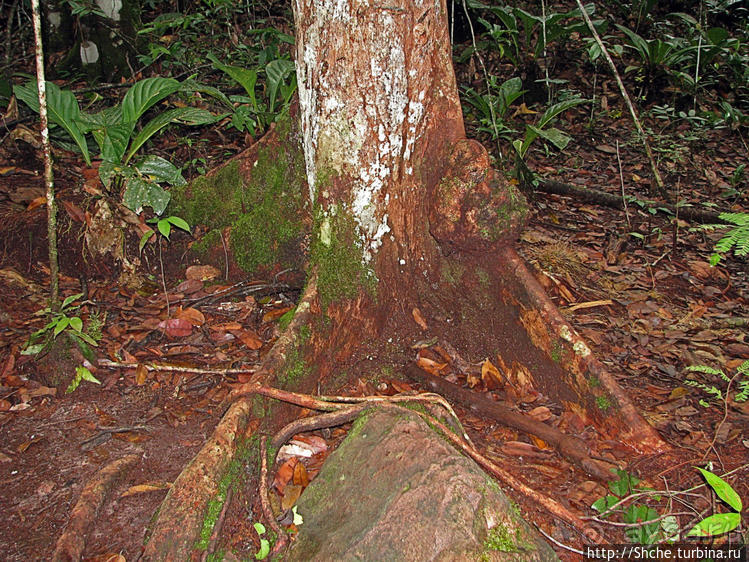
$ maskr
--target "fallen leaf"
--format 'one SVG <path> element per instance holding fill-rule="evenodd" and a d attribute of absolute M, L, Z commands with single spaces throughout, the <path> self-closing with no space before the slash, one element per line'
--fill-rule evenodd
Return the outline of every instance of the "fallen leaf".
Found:
<path fill-rule="evenodd" d="M 187 279 L 181 283 L 176 287 L 176 291 L 183 293 L 187 295 L 195 293 L 203 288 L 203 282 L 198 279 Z"/>
<path fill-rule="evenodd" d="M 171 483 L 165 482 L 158 482 L 156 483 L 149 483 L 131 486 L 129 489 L 122 493 L 120 497 L 125 497 L 141 493 L 156 491 L 167 489 L 171 488 Z"/>
<path fill-rule="evenodd" d="M 279 493 L 283 495 L 286 485 L 293 479 L 294 469 L 299 460 L 297 457 L 290 457 L 278 469 L 274 477 L 273 485 Z"/>
<path fill-rule="evenodd" d="M 286 511 L 295 505 L 303 489 L 302 486 L 291 484 L 286 486 L 281 502 L 282 511 Z"/>
<path fill-rule="evenodd" d="M 493 365 L 491 361 L 487 358 L 482 364 L 481 369 L 481 378 L 485 386 L 489 390 L 500 388 L 504 385 L 504 380 L 497 367 Z"/>
<path fill-rule="evenodd" d="M 548 420 L 553 416 L 549 408 L 544 406 L 540 406 L 535 408 L 527 413 L 536 420 L 540 422 L 544 422 Z"/>
<path fill-rule="evenodd" d="M 279 318 L 294 308 L 292 305 L 287 307 L 275 308 L 265 313 L 262 320 L 264 322 L 269 322 Z"/>
<path fill-rule="evenodd" d="M 188 280 L 210 281 L 217 278 L 220 274 L 218 269 L 209 265 L 194 265 L 187 268 L 185 275 Z"/>
<path fill-rule="evenodd" d="M 423 330 L 428 330 L 428 326 L 420 311 L 416 306 L 412 310 L 412 315 L 415 321 L 419 326 Z"/>
<path fill-rule="evenodd" d="M 212 330 L 219 331 L 223 331 L 242 330 L 242 325 L 237 322 L 227 322 L 221 324 L 211 325 L 210 328 Z"/>
<path fill-rule="evenodd" d="M 427 357 L 420 356 L 417 361 L 418 366 L 431 374 L 438 376 L 449 365 L 446 363 L 439 363 Z"/>
<path fill-rule="evenodd" d="M 263 342 L 259 337 L 255 331 L 247 329 L 249 330 L 236 331 L 232 332 L 250 349 L 255 350 L 262 348 Z"/>
<path fill-rule="evenodd" d="M 179 309 L 175 315 L 177 317 L 188 321 L 192 325 L 198 327 L 205 323 L 205 316 L 199 310 L 189 307 L 185 309 Z"/>
<path fill-rule="evenodd" d="M 26 209 L 26 211 L 31 211 L 37 208 L 46 204 L 46 196 L 41 196 L 32 200 L 29 204 Z"/>
<path fill-rule="evenodd" d="M 608 154 L 616 154 L 617 152 L 616 148 L 613 147 L 609 145 L 603 144 L 599 145 L 598 144 L 595 148 L 599 151 Z"/>
<path fill-rule="evenodd" d="M 135 370 L 135 377 L 136 385 L 141 386 L 146 383 L 148 373 L 148 369 L 143 363 L 139 363 Z"/>
<path fill-rule="evenodd" d="M 189 321 L 179 318 L 172 318 L 167 320 L 159 322 L 158 327 L 159 328 L 165 331 L 166 335 L 170 337 L 184 337 L 189 336 L 192 332 L 192 325 Z"/>
<path fill-rule="evenodd" d="M 309 477 L 307 473 L 306 468 L 303 463 L 299 462 L 294 468 L 293 479 L 294 484 L 304 488 L 309 484 Z"/>

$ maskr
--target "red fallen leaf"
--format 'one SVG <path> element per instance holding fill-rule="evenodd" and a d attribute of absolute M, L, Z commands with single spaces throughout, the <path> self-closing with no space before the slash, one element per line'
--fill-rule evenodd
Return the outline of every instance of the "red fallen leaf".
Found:
<path fill-rule="evenodd" d="M 85 223 L 85 213 L 76 205 L 70 201 L 62 200 L 62 204 L 68 214 L 72 219 L 80 222 Z"/>
<path fill-rule="evenodd" d="M 179 318 L 173 318 L 160 322 L 158 325 L 159 328 L 165 331 L 166 335 L 170 337 L 184 337 L 189 336 L 192 332 L 192 325 L 189 321 Z"/>
<path fill-rule="evenodd" d="M 198 279 L 188 279 L 180 283 L 176 288 L 176 290 L 187 295 L 195 293 L 203 288 L 203 282 Z"/>
<path fill-rule="evenodd" d="M 501 449 L 502 453 L 512 456 L 521 456 L 531 458 L 548 458 L 552 453 L 539 450 L 536 446 L 528 443 L 516 441 L 508 441 L 502 444 Z"/>
<path fill-rule="evenodd" d="M 275 475 L 273 485 L 278 491 L 282 495 L 287 484 L 292 480 L 295 466 L 300 460 L 296 457 L 291 457 L 280 466 Z"/>
<path fill-rule="evenodd" d="M 185 309 L 180 309 L 176 312 L 175 317 L 186 320 L 193 326 L 200 326 L 205 323 L 205 319 L 204 315 L 200 311 L 194 308 L 190 307 Z"/>
<path fill-rule="evenodd" d="M 4 379 L 5 378 L 11 375 L 14 370 L 15 366 L 15 355 L 9 354 L 6 362 L 3 367 L 2 373 L 0 373 L 0 378 Z"/>
<path fill-rule="evenodd" d="M 210 281 L 218 277 L 220 273 L 218 269 L 209 265 L 195 265 L 187 268 L 185 275 L 188 280 Z"/>
<path fill-rule="evenodd" d="M 12 404 L 7 400 L 3 399 L 0 399 L 0 411 L 7 411 L 11 408 Z"/>

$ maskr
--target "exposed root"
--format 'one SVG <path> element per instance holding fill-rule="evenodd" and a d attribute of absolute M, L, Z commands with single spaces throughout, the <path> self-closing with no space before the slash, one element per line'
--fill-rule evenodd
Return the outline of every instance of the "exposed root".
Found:
<path fill-rule="evenodd" d="M 89 528 L 96 519 L 98 512 L 107 497 L 120 479 L 139 459 L 139 455 L 129 455 L 110 463 L 98 471 L 83 489 L 77 502 L 71 513 L 67 526 L 58 540 L 52 560 L 61 562 L 75 561 L 80 560 L 85 546 L 86 535 Z"/>

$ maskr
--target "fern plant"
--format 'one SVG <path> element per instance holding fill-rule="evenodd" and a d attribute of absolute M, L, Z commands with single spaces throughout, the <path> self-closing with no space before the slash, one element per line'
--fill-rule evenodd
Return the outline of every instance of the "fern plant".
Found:
<path fill-rule="evenodd" d="M 742 257 L 749 254 L 749 213 L 720 213 L 719 218 L 734 225 L 728 233 L 718 241 L 715 247 L 715 251 L 710 257 L 710 263 L 713 267 L 718 264 L 723 255 L 732 250 L 736 256 Z M 708 230 L 714 230 L 720 228 L 727 228 L 723 225 L 703 225 L 701 229 Z"/>
<path fill-rule="evenodd" d="M 687 385 L 698 388 L 713 398 L 725 403 L 727 399 L 726 395 L 735 379 L 739 379 L 736 384 L 737 392 L 734 398 L 735 402 L 739 403 L 746 402 L 749 398 L 749 360 L 742 363 L 737 369 L 736 373 L 732 378 L 725 374 L 721 369 L 717 369 L 704 365 L 688 366 L 686 371 L 697 372 L 712 376 L 718 377 L 726 383 L 726 387 L 725 392 L 714 385 L 706 384 L 695 380 L 687 379 L 684 381 Z M 711 402 L 700 398 L 699 403 L 704 407 L 709 407 Z"/>

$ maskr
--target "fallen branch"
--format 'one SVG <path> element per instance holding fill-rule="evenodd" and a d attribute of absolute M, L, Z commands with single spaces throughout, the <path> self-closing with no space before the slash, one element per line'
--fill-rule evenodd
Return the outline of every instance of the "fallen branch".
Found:
<path fill-rule="evenodd" d="M 100 509 L 108 495 L 120 479 L 139 459 L 139 455 L 129 455 L 110 463 L 96 473 L 94 477 L 85 485 L 77 502 L 71 513 L 65 530 L 59 538 L 52 559 L 56 562 L 67 562 L 80 560 L 85 546 L 86 535 L 90 526 L 97 516 Z"/>
<path fill-rule="evenodd" d="M 590 449 L 584 441 L 576 437 L 565 434 L 553 427 L 538 421 L 527 415 L 512 410 L 478 394 L 465 389 L 446 380 L 427 373 L 414 364 L 410 364 L 404 369 L 407 377 L 434 391 L 444 395 L 459 403 L 480 416 L 487 416 L 505 425 L 536 436 L 553 446 L 561 455 L 599 480 L 606 481 L 611 480 L 612 474 L 597 464 L 590 456 Z"/>
<path fill-rule="evenodd" d="M 133 363 L 113 361 L 106 359 L 99 359 L 97 366 L 100 367 L 116 369 L 117 368 L 130 369 L 134 369 L 142 365 L 149 371 L 191 373 L 207 375 L 220 375 L 222 376 L 236 374 L 251 374 L 257 372 L 257 367 L 216 369 L 207 369 L 189 366 L 182 366 L 166 364 L 152 363 Z"/>
<path fill-rule="evenodd" d="M 540 182 L 536 189 L 548 193 L 575 197 L 585 201 L 618 209 L 624 209 L 624 202 L 621 196 L 591 188 L 578 186 L 561 182 L 548 180 Z M 696 222 L 707 223 L 725 223 L 719 216 L 720 211 L 711 211 L 690 207 L 679 207 L 678 212 L 679 218 Z M 661 213 L 669 212 L 674 217 L 677 213 L 676 206 L 659 201 L 652 208 Z"/>

